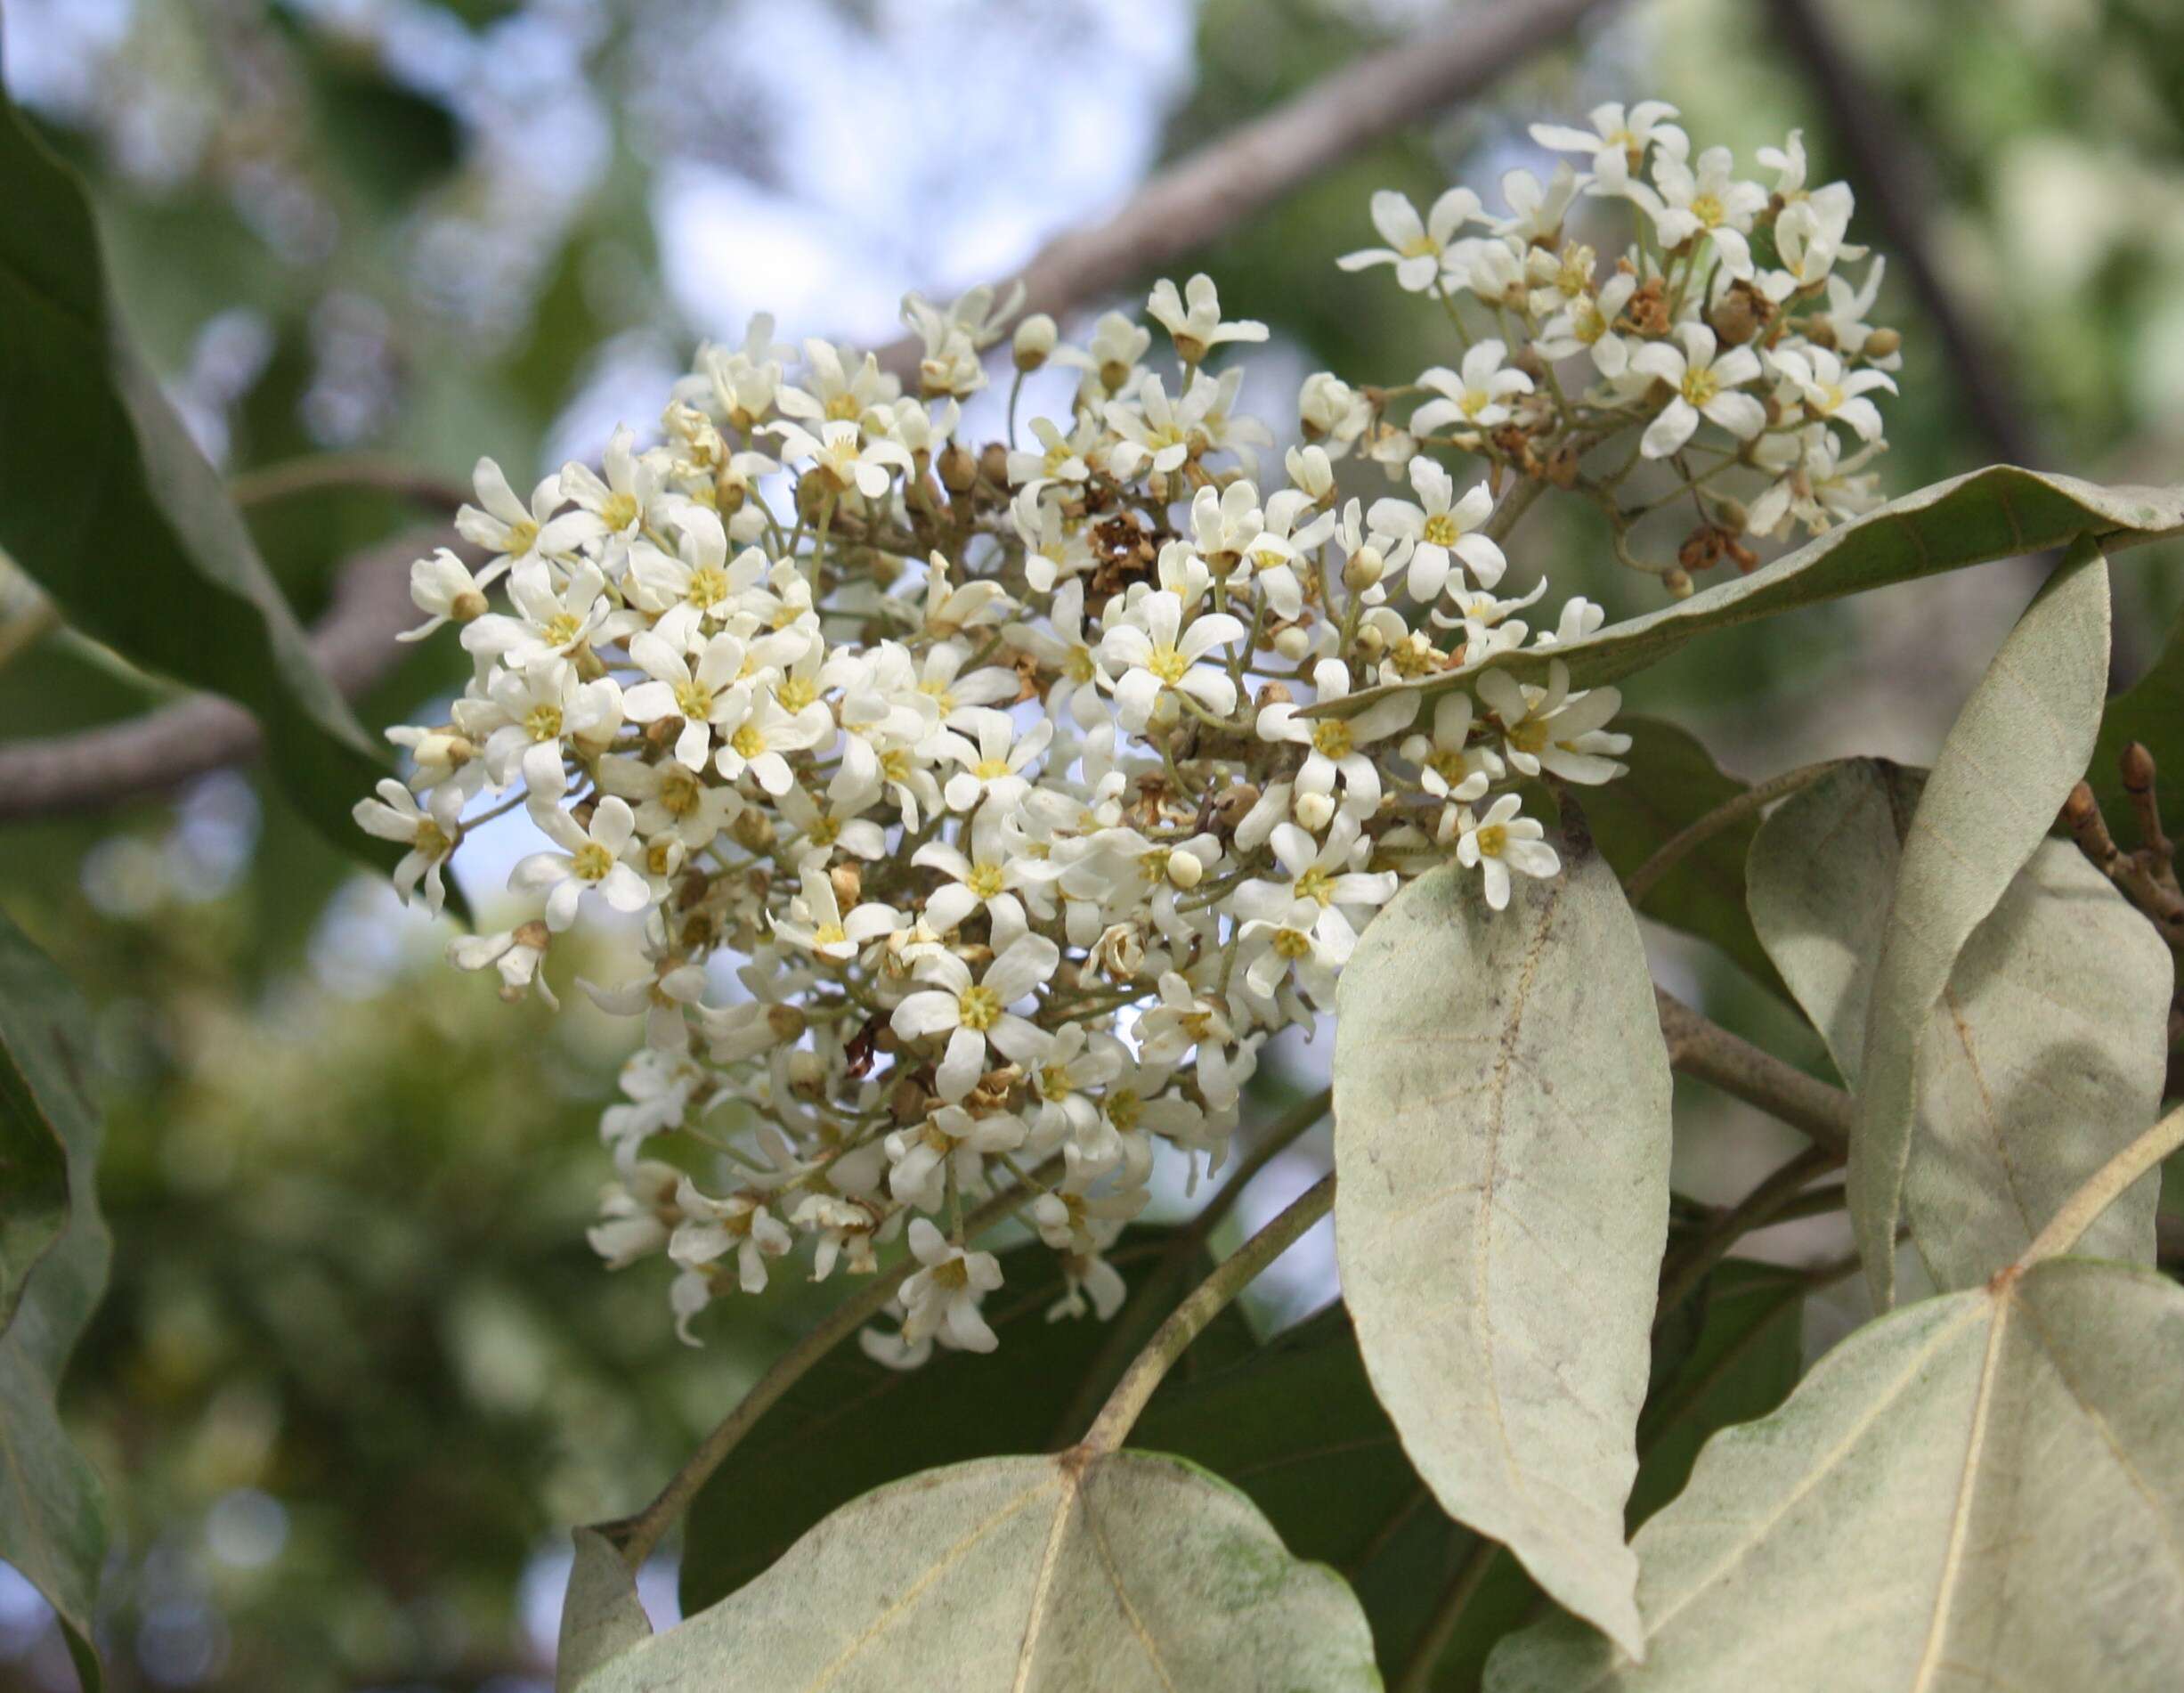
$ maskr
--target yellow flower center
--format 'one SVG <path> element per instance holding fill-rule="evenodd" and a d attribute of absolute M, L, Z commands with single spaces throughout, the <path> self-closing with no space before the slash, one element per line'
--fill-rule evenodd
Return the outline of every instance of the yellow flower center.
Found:
<path fill-rule="evenodd" d="M 1254 552 L 1251 556 L 1254 568 L 1261 573 L 1271 572 L 1290 563 L 1287 556 L 1275 549 L 1263 549 Z"/>
<path fill-rule="evenodd" d="M 1293 888 L 1297 898 L 1312 899 L 1323 908 L 1331 903 L 1333 878 L 1327 869 L 1315 866 L 1310 867 L 1296 879 Z"/>
<path fill-rule="evenodd" d="M 1355 749 L 1354 735 L 1348 724 L 1341 720 L 1328 719 L 1314 723 L 1311 732 L 1311 743 L 1315 749 L 1328 759 L 1338 761 L 1347 756 Z"/>
<path fill-rule="evenodd" d="M 972 773 L 981 780 L 990 782 L 1008 777 L 1012 773 L 1008 761 L 1002 758 L 987 758 L 980 761 L 972 767 Z"/>
<path fill-rule="evenodd" d="M 613 492 L 602 504 L 599 516 L 610 530 L 619 532 L 627 530 L 637 520 L 639 507 L 634 495 L 627 492 Z"/>
<path fill-rule="evenodd" d="M 1434 514 L 1427 518 L 1422 532 L 1422 540 L 1430 544 L 1449 548 L 1458 538 L 1460 532 L 1453 517 L 1446 512 Z"/>
<path fill-rule="evenodd" d="M 815 945 L 820 947 L 834 946 L 847 943 L 848 938 L 844 925 L 839 923 L 823 924 L 816 930 L 814 938 Z"/>
<path fill-rule="evenodd" d="M 562 712 L 558 706 L 548 704 L 540 704 L 532 707 L 524 719 L 524 727 L 534 742 L 548 742 L 558 739 L 562 732 L 564 720 Z"/>
<path fill-rule="evenodd" d="M 908 783 L 912 773 L 911 761 L 907 752 L 897 747 L 882 753 L 879 760 L 880 768 L 885 779 L 892 783 Z"/>
<path fill-rule="evenodd" d="M 1550 740 L 1550 727 L 1545 720 L 1527 719 L 1506 729 L 1506 739 L 1510 745 L 1527 753 L 1536 754 L 1547 748 Z"/>
<path fill-rule="evenodd" d="M 414 850 L 430 859 L 442 858 L 451 848 L 452 842 L 445 831 L 432 818 L 426 816 L 418 822 L 413 842 Z"/>
<path fill-rule="evenodd" d="M 1429 233 L 1422 232 L 1418 235 L 1409 239 L 1396 249 L 1401 256 L 1406 258 L 1435 256 L 1441 250 Z"/>
<path fill-rule="evenodd" d="M 1038 1088 L 1043 1098 L 1051 1101 L 1062 1099 L 1074 1090 L 1067 1067 L 1060 1065 L 1050 1065 L 1042 1069 L 1037 1075 Z"/>
<path fill-rule="evenodd" d="M 1143 1102 L 1134 1090 L 1125 1088 L 1110 1093 L 1106 1103 L 1107 1114 L 1110 1122 L 1120 1131 L 1128 1132 L 1134 1128 L 1141 1117 Z"/>
<path fill-rule="evenodd" d="M 987 863 L 975 864 L 965 880 L 965 885 L 981 899 L 991 899 L 1003 891 L 1003 873 L 1000 866 Z"/>
<path fill-rule="evenodd" d="M 576 639 L 582 631 L 582 623 L 574 614 L 564 611 L 551 618 L 545 626 L 544 634 L 548 644 L 556 647 L 566 647 Z"/>
<path fill-rule="evenodd" d="M 962 1026 L 975 1032 L 982 1032 L 991 1028 L 1001 1017 L 1003 1007 L 996 992 L 982 985 L 973 985 L 963 989 L 959 997 L 959 1019 Z"/>
<path fill-rule="evenodd" d="M 520 555 L 529 551 L 537 540 L 540 526 L 535 521 L 525 519 L 508 525 L 505 550 L 511 555 Z"/>
<path fill-rule="evenodd" d="M 739 756 L 747 760 L 754 759 L 767 749 L 764 735 L 755 724 L 747 722 L 736 729 L 730 740 L 731 747 Z"/>
<path fill-rule="evenodd" d="M 841 826 L 840 820 L 830 815 L 820 815 L 808 832 L 808 839 L 816 845 L 831 846 L 839 839 Z"/>
<path fill-rule="evenodd" d="M 1434 751 L 1425 762 L 1451 787 L 1460 785 L 1471 774 L 1465 752 L 1446 749 Z"/>
<path fill-rule="evenodd" d="M 1162 645 L 1154 647 L 1146 666 L 1161 681 L 1169 685 L 1178 684 L 1190 670 L 1189 661 L 1175 647 Z"/>
<path fill-rule="evenodd" d="M 1092 681 L 1095 674 L 1094 660 L 1089 647 L 1079 644 L 1069 651 L 1064 662 L 1064 672 L 1071 682 L 1080 685 Z"/>
<path fill-rule="evenodd" d="M 614 867 L 614 857 L 606 848 L 596 842 L 588 842 L 572 854 L 573 874 L 581 880 L 591 883 L 602 882 Z"/>
<path fill-rule="evenodd" d="M 719 566 L 707 566 L 693 571 L 685 595 L 686 602 L 702 610 L 709 609 L 725 600 L 729 596 L 730 585 L 727 572 Z"/>
<path fill-rule="evenodd" d="M 1702 407 L 1715 397 L 1720 390 L 1718 379 L 1710 369 L 1693 367 L 1687 370 L 1680 386 L 1681 395 L 1694 407 Z"/>
<path fill-rule="evenodd" d="M 686 818 L 697 810 L 702 797 L 701 786 L 695 775 L 680 765 L 672 765 L 663 773 L 658 797 L 662 806 L 671 816 Z"/>
<path fill-rule="evenodd" d="M 702 682 L 694 680 L 676 684 L 672 691 L 678 709 L 686 720 L 705 721 L 714 708 L 713 691 Z"/>
<path fill-rule="evenodd" d="M 936 1285 L 953 1290 L 967 1290 L 969 1281 L 969 1274 L 966 1261 L 961 1258 L 952 1258 L 932 1267 L 930 1273 Z"/>
<path fill-rule="evenodd" d="M 1479 852 L 1487 857 L 1499 857 L 1505 850 L 1508 839 L 1506 828 L 1501 824 L 1491 824 L 1480 828 L 1475 832 L 1475 839 Z"/>
<path fill-rule="evenodd" d="M 792 713 L 800 712 L 816 700 L 817 693 L 816 683 L 808 679 L 792 675 L 782 682 L 776 691 L 777 703 Z"/>
<path fill-rule="evenodd" d="M 1690 209 L 1692 214 L 1704 228 L 1711 229 L 1719 225 L 1725 216 L 1725 208 L 1718 197 L 1709 194 L 1700 194 L 1692 200 Z"/>
<path fill-rule="evenodd" d="M 1273 943 L 1276 953 L 1284 958 L 1294 960 L 1308 956 L 1311 950 L 1311 939 L 1308 933 L 1290 927 L 1277 930 Z"/>
<path fill-rule="evenodd" d="M 858 403 L 852 393 L 841 392 L 832 396 L 826 401 L 824 408 L 825 419 L 830 421 L 855 420 L 859 415 Z"/>

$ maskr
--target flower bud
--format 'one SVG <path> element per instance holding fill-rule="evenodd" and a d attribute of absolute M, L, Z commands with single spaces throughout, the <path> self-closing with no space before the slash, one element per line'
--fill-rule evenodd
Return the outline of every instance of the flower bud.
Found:
<path fill-rule="evenodd" d="M 967 493 L 974 484 L 978 472 L 977 456 L 959 443 L 951 442 L 941 455 L 938 463 L 938 473 L 943 485 L 953 494 Z"/>
<path fill-rule="evenodd" d="M 1362 592 L 1378 582 L 1385 573 L 1385 558 L 1377 548 L 1368 543 L 1350 557 L 1344 567 L 1342 577 L 1344 586 L 1353 592 Z"/>
<path fill-rule="evenodd" d="M 1888 328 L 1877 328 L 1869 332 L 1860 351 L 1865 358 L 1876 360 L 1892 356 L 1901 349 L 1902 337 L 1898 330 Z"/>
<path fill-rule="evenodd" d="M 1012 346 L 1013 362 L 1019 371 L 1029 372 L 1040 368 L 1046 362 L 1057 342 L 1058 328 L 1053 318 L 1043 312 L 1026 317 L 1015 330 Z"/>
<path fill-rule="evenodd" d="M 450 616 L 455 622 L 467 623 L 486 614 L 489 608 L 488 601 L 482 592 L 475 589 L 467 589 L 457 594 L 450 603 Z"/>
<path fill-rule="evenodd" d="M 1169 883 L 1179 890 L 1187 891 L 1198 885 L 1203 877 L 1204 867 L 1197 857 L 1188 851 L 1179 850 L 1169 854 L 1165 867 L 1165 875 Z"/>
<path fill-rule="evenodd" d="M 1690 575 L 1682 567 L 1675 567 L 1667 572 L 1663 577 L 1663 585 L 1671 597 L 1677 599 L 1689 598 L 1693 591 L 1693 582 Z"/>
<path fill-rule="evenodd" d="M 1291 625 L 1281 630 L 1275 635 L 1272 644 L 1276 651 L 1285 659 L 1293 663 L 1301 662 L 1310 651 L 1310 636 L 1304 629 L 1296 625 Z"/>
<path fill-rule="evenodd" d="M 846 911 L 856 906 L 861 899 L 861 873 L 854 863 L 842 863 L 832 867 L 827 873 L 839 906 Z"/>
<path fill-rule="evenodd" d="M 1329 826 L 1336 813 L 1336 803 L 1331 794 L 1314 791 L 1297 794 L 1293 804 L 1293 810 L 1298 823 L 1310 833 L 1317 834 Z"/>

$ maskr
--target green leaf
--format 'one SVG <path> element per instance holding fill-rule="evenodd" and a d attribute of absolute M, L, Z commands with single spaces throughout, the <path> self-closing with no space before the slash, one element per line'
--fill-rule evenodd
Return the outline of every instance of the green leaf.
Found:
<path fill-rule="evenodd" d="M 0 97 L 0 548 L 44 587 L 74 625 L 146 669 L 231 696 L 264 725 L 272 763 L 291 802 L 343 850 L 391 866 L 400 852 L 356 829 L 349 810 L 386 771 L 345 702 L 317 667 L 303 634 L 214 471 L 195 447 L 124 334 L 113 305 L 89 206 L 77 177 L 37 140 L 12 103 Z"/>
<path fill-rule="evenodd" d="M 680 1581 L 683 1610 L 693 1614 L 759 1575 L 832 1510 L 888 1482 L 963 1460 L 1055 1448 L 1084 1432 L 1059 1425 L 1096 1365 L 1117 1375 L 1129 1355 L 1106 1360 L 1113 1327 L 1092 1315 L 1049 1322 L 1045 1314 L 1066 1291 L 1054 1252 L 1034 1241 L 1001 1255 L 1005 1283 L 985 1314 L 1002 1342 L 995 1354 L 943 1353 L 916 1371 L 890 1370 L 851 1346 L 839 1348 L 797 1381 L 708 1480 L 688 1513 Z M 1184 1357 L 1178 1372 L 1192 1371 L 1250 1345 L 1241 1315 L 1232 1306 Z M 1119 1239 L 1109 1258 L 1134 1286 L 1170 1240 L 1167 1231 L 1133 1227 Z"/>
<path fill-rule="evenodd" d="M 2108 574 L 2097 546 L 2082 541 L 2034 600 L 2001 647 L 1948 734 L 1906 832 L 1870 997 L 1847 1173 L 1848 1208 L 1869 1282 L 1881 1309 L 1894 1299 L 1896 1234 L 1916 1120 L 1922 1050 L 1963 948 L 2054 823 L 2062 801 L 2084 771 L 2099 727 L 2105 693 L 2108 647 Z"/>
<path fill-rule="evenodd" d="M 1939 1288 L 1978 1284 L 2018 1257 L 2057 1207 L 2156 1114 L 2161 1098 L 2172 965 L 2160 937 L 2070 842 L 2043 838 L 1961 948 L 1919 1044 L 1916 1123 L 1904 1168 L 1904 1213 L 1912 1241 Z M 1758 834 L 1750 863 L 1752 911 L 1760 936 L 1853 1086 L 1863 1072 L 1866 1024 L 1892 892 L 1925 776 L 1879 761 L 1857 761 L 1784 802 Z M 2086 1243 L 2095 1255 L 2152 1263 L 2157 1177 L 2151 1175 L 2104 1215 Z"/>
<path fill-rule="evenodd" d="M 1979 1688 L 2166 1693 L 2184 1681 L 2184 1420 L 2175 1414 L 2176 1383 L 2184 1374 L 2184 1291 L 2147 1269 L 2059 1257 L 1986 1286 L 1921 1301 L 1863 1328 L 1827 1355 L 1775 1415 L 1717 1435 L 1701 1453 L 1686 1491 L 1637 1534 L 1644 1663 L 1569 1619 L 1557 1619 L 1504 1641 L 1489 1665 L 1492 1693 L 1589 1693 L 1606 1689 L 1837 1693 Z"/>
<path fill-rule="evenodd" d="M 1336 1306 L 1240 1362 L 1158 1393 L 1132 1436 L 1132 1444 L 1189 1458 L 1245 1490 L 1295 1555 L 1329 1564 L 1349 1581 L 1370 1622 L 1384 1673 L 1395 1682 L 1416 1655 L 1438 1601 L 1482 1542 L 1441 1510 L 1403 1453 L 1393 1426 L 1372 1393 L 1347 1313 Z M 1795 1386 L 1801 1360 L 1798 1315 L 1806 1289 L 1801 1276 L 1777 1267 L 1733 1260 L 1720 1266 L 1687 1306 L 1693 1328 L 1656 1340 L 1653 1390 L 1639 1423 L 1640 1467 L 1629 1509 L 1637 1521 L 1679 1492 L 1702 1441 L 1718 1427 L 1770 1412 Z M 1475 1689 L 1493 1642 L 1525 1621 L 1540 1596 L 1514 1559 L 1498 1558 L 1474 1587 L 1438 1655 L 1431 1685 L 1444 1690 Z"/>
<path fill-rule="evenodd" d="M 1409 884 L 1368 928 L 1340 982 L 1335 1061 L 1337 1245 L 1342 1280 L 1373 1383 L 1414 1463 L 1450 1515 L 1506 1544 L 1556 1600 L 1625 1640 L 1636 1640 L 1636 1566 L 1624 1542 L 1624 1511 L 1637 1466 L 1634 1431 L 1648 1381 L 1648 1341 L 1668 1217 L 1670 1078 L 1641 940 L 1612 870 L 1580 835 L 1553 881 L 1520 879 L 1505 912 L 1486 908 L 1474 874 L 1448 864 Z"/>
<path fill-rule="evenodd" d="M 896 1693 L 904 1689 L 1169 1693 L 1180 1688 L 1271 1693 L 1378 1689 L 1368 1627 L 1355 1599 L 1329 1570 L 1294 1559 L 1245 1495 L 1181 1460 L 1133 1452 L 1097 1456 L 1076 1450 L 1058 1456 L 986 1459 L 929 1472 L 873 1492 L 827 1518 L 762 1577 L 678 1627 L 638 1644 L 580 1681 L 583 1693 L 702 1693 L 824 1687 L 831 1693 Z"/>
<path fill-rule="evenodd" d="M 1465 685 L 1482 668 L 1504 669 L 1526 680 L 1544 681 L 1551 662 L 1566 663 L 1575 688 L 1610 682 L 1661 661 L 1698 635 L 1877 588 L 2069 544 L 2082 536 L 2148 539 L 2184 533 L 2184 489 L 2101 485 L 2000 465 L 1930 485 L 1830 532 L 1755 571 L 1658 611 L 1608 627 L 1589 639 L 1563 645 L 1514 650 L 1455 671 L 1352 694 L 1337 709 L 1345 716 L 1392 692 L 1409 689 L 1427 697 Z"/>
<path fill-rule="evenodd" d="M 2171 840 L 2184 840 L 2184 616 L 2180 616 L 2154 662 L 2129 690 L 2108 701 L 2088 777 L 2113 833 L 2127 850 L 2140 843 L 2132 833 L 2134 816 L 2122 782 L 2117 762 L 2124 746 L 2134 740 L 2145 745 L 2154 756 L 2159 774 L 2157 787 L 2164 828 Z"/>
<path fill-rule="evenodd" d="M 1747 784 L 1722 771 L 1699 739 L 1674 723 L 1641 717 L 1618 720 L 1614 728 L 1631 736 L 1628 776 L 1583 794 L 1584 819 L 1599 849 L 1620 879 L 1626 882 L 1656 851 L 1690 825 L 1746 792 Z M 1636 908 L 1642 915 L 1704 940 L 1718 948 L 1760 984 L 1786 999 L 1790 997 L 1754 932 L 1744 898 L 1745 858 L 1758 822 L 1756 815 L 1724 829 L 1690 851 L 1652 888 Z"/>
<path fill-rule="evenodd" d="M 0 1559 L 13 1566 L 52 1603 L 85 1689 L 94 1693 L 101 1680 L 92 1640 L 94 1600 L 107 1540 L 103 1493 L 96 1472 L 72 1445 L 55 1411 L 55 1395 L 69 1356 L 105 1288 L 111 1241 L 97 1208 L 95 1178 L 100 1124 L 82 1082 L 92 1045 L 87 1016 L 72 987 L 4 916 L 0 915 L 0 1072 L 13 1105 L 27 1099 L 65 1144 L 67 1214 L 60 1236 L 31 1264 L 0 1334 Z M 12 1180 L 0 1197 L 11 1219 L 19 1197 Z"/>
<path fill-rule="evenodd" d="M 96 1141 L 96 1116 L 75 1068 L 85 1055 L 72 1044 L 62 1017 L 75 1008 L 49 964 L 10 927 L 0 927 L 0 1332 L 13 1321 L 31 1271 L 63 1233 L 69 1204 L 68 1151 L 80 1141 Z"/>
<path fill-rule="evenodd" d="M 634 1575 L 612 1542 L 593 1527 L 581 1526 L 572 1531 L 572 1562 L 562 1609 L 555 1665 L 556 1689 L 572 1688 L 594 1670 L 652 1636 L 651 1625 L 636 1589 Z"/>

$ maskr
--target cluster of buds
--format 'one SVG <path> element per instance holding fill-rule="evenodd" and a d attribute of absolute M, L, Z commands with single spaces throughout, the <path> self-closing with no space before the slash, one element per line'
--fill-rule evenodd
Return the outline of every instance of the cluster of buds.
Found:
<path fill-rule="evenodd" d="M 426 632 L 455 623 L 475 673 L 444 723 L 394 730 L 414 766 L 357 810 L 362 826 L 409 846 L 397 883 L 435 904 L 466 828 L 521 803 L 547 839 L 510 880 L 530 908 L 516 927 L 455 943 L 454 962 L 543 995 L 553 940 L 600 905 L 641 923 L 647 966 L 634 981 L 584 989 L 643 1030 L 602 1127 L 619 1170 L 593 1243 L 613 1266 L 665 1251 L 679 1325 L 808 1243 L 814 1275 L 869 1272 L 898 1236 L 919 1263 L 871 1351 L 895 1363 L 995 1342 L 980 1310 L 1001 1273 L 966 1232 L 973 1204 L 1007 1188 L 1065 1266 L 1064 1313 L 1112 1309 L 1121 1283 L 1102 1255 L 1146 1201 L 1157 1151 L 1218 1168 L 1266 1042 L 1326 1013 L 1361 928 L 1408 879 L 1453 859 L 1490 907 L 1560 863 L 1522 793 L 1530 782 L 1599 784 L 1620 775 L 1616 690 L 1521 684 L 1490 666 L 1422 714 L 1406 680 L 1592 635 L 1603 613 L 1580 598 L 1535 627 L 1547 582 L 1511 589 L 1502 541 L 1544 490 L 1613 494 L 1632 462 L 1675 464 L 1740 562 L 1744 536 L 1856 508 L 1887 352 L 1838 278 L 1848 193 L 1806 190 L 1794 136 L 1770 196 L 1644 106 L 1539 138 L 1587 153 L 1588 169 L 1506 180 L 1506 217 L 1454 189 L 1422 221 L 1395 195 L 1373 205 L 1389 248 L 1351 256 L 1442 303 L 1466 350 L 1408 389 L 1359 389 L 1319 373 L 1300 395 L 1303 442 L 1269 468 L 1270 431 L 1237 411 L 1237 348 L 1265 339 L 1262 324 L 1227 319 L 1207 277 L 1154 288 L 1143 322 L 1109 312 L 1077 346 L 1040 315 L 1014 326 L 1011 419 L 1027 372 L 1059 366 L 1075 376 L 1067 410 L 982 446 L 961 439 L 961 403 L 982 386 L 1019 301 L 981 288 L 945 309 L 913 297 L 904 313 L 922 349 L 913 394 L 872 358 L 815 340 L 792 350 L 759 318 L 740 346 L 709 346 L 668 400 L 657 445 L 617 432 L 598 471 L 572 463 L 521 499 L 488 461 L 460 525 L 488 563 L 437 554 L 413 572 Z M 1563 224 L 1595 199 L 1636 206 L 1641 238 L 1604 270 Z M 1767 479 L 1748 508 L 1697 487 L 1735 466 Z M 1401 484 L 1372 499 L 1344 487 L 1351 474 Z"/>

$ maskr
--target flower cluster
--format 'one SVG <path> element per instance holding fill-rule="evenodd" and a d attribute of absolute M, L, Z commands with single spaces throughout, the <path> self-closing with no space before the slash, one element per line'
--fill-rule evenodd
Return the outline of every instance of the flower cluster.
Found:
<path fill-rule="evenodd" d="M 1538 136 L 1586 167 L 1505 180 L 1506 216 L 1457 188 L 1421 219 L 1398 195 L 1374 200 L 1385 248 L 1350 256 L 1442 302 L 1465 350 L 1407 387 L 1361 389 L 1319 373 L 1301 392 L 1302 442 L 1269 474 L 1270 432 L 1234 409 L 1241 374 L 1221 349 L 1264 340 L 1263 325 L 1227 319 L 1208 278 L 1154 288 L 1145 325 L 1110 312 L 1078 346 L 991 289 L 904 309 L 921 351 L 912 393 L 869 354 L 778 344 L 762 317 L 738 347 L 709 346 L 669 399 L 656 446 L 618 431 L 598 470 L 572 463 L 522 498 L 488 461 L 459 525 L 485 563 L 442 553 L 414 566 L 422 634 L 455 623 L 475 673 L 444 723 L 393 730 L 413 768 L 357 809 L 362 826 L 409 847 L 397 882 L 434 905 L 466 827 L 522 803 L 548 841 L 511 877 L 533 914 L 509 931 L 456 941 L 453 962 L 543 997 L 554 940 L 599 906 L 641 921 L 648 968 L 634 981 L 583 989 L 644 1031 L 602 1126 L 619 1169 L 593 1244 L 615 1266 L 664 1249 L 679 1324 L 808 1242 L 814 1275 L 869 1271 L 897 1236 L 917 1261 L 875 1356 L 995 1345 L 979 1307 L 1001 1273 L 966 1230 L 970 1206 L 1004 1188 L 1064 1264 L 1067 1313 L 1112 1311 L 1122 1284 L 1101 1255 L 1145 1202 L 1158 1143 L 1217 1167 L 1266 1041 L 1324 1013 L 1361 929 L 1408 878 L 1453 859 L 1498 909 L 1514 876 L 1559 872 L 1524 785 L 1606 782 L 1621 772 L 1614 689 L 1572 690 L 1559 663 L 1537 687 L 1488 668 L 1422 712 L 1403 680 L 1591 635 L 1603 614 L 1581 598 L 1535 629 L 1544 581 L 1514 592 L 1502 541 L 1543 490 L 1587 492 L 1628 523 L 1618 490 L 1635 465 L 1672 463 L 1728 558 L 1751 535 L 1859 509 L 1891 338 L 1859 322 L 1871 296 L 1837 278 L 1850 201 L 1840 185 L 1806 191 L 1798 141 L 1770 155 L 1775 190 L 1736 181 L 1719 149 L 1693 161 L 1668 109 L 1651 104 Z M 1010 442 L 963 441 L 961 407 L 988 378 L 1012 362 Z M 1638 239 L 1609 265 L 1564 230 L 1601 200 L 1636 208 Z M 1067 415 L 1012 423 L 1025 373 L 1054 365 L 1075 374 Z M 1732 467 L 1766 484 L 1746 508 L 1705 486 Z M 1373 499 L 1344 487 L 1356 475 L 1399 484 Z"/>

